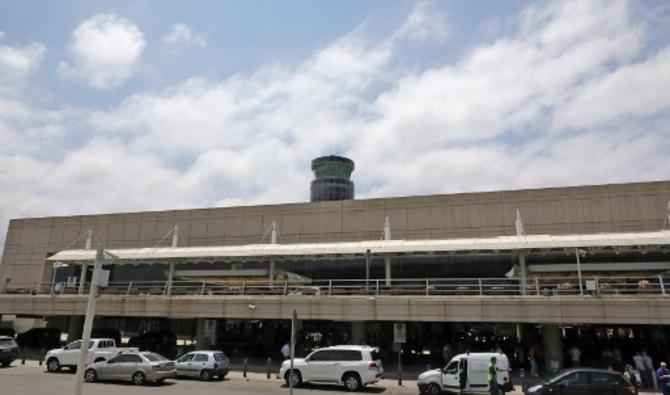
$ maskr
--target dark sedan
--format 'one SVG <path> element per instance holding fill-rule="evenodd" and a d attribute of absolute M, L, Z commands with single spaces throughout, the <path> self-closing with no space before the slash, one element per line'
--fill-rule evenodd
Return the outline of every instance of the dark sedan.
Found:
<path fill-rule="evenodd" d="M 539 384 L 532 386 L 527 389 L 526 394 L 531 395 L 624 395 L 635 395 L 635 388 L 626 382 L 621 373 L 598 369 L 577 368 L 563 371 L 551 377 Z"/>

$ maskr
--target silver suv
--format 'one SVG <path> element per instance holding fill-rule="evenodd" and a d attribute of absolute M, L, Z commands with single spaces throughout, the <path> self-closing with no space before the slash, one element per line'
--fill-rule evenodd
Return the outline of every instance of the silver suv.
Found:
<path fill-rule="evenodd" d="M 377 348 L 366 346 L 343 345 L 325 348 L 314 351 L 305 358 L 295 358 L 293 374 L 290 373 L 290 361 L 286 360 L 282 364 L 279 375 L 286 380 L 287 385 L 291 382 L 295 387 L 305 383 L 324 383 L 344 385 L 345 389 L 352 391 L 360 390 L 363 386 L 378 382 L 383 374 L 381 359 Z"/>
<path fill-rule="evenodd" d="M 229 371 L 229 360 L 223 352 L 219 351 L 196 351 L 186 354 L 177 360 L 177 372 L 178 376 L 195 377 L 207 381 L 217 376 L 222 381 Z"/>

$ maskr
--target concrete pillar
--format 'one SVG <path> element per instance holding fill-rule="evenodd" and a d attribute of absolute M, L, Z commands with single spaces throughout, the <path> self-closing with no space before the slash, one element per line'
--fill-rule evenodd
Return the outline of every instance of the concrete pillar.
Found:
<path fill-rule="evenodd" d="M 197 319 L 196 326 L 196 335 L 195 339 L 196 343 L 196 347 L 195 345 L 196 350 L 202 350 L 206 349 L 208 345 L 204 343 L 206 342 L 205 335 L 205 319 Z"/>
<path fill-rule="evenodd" d="M 353 321 L 352 324 L 352 332 L 351 343 L 357 345 L 366 345 L 366 321 Z"/>
<path fill-rule="evenodd" d="M 563 364 L 562 341 L 560 328 L 554 324 L 542 324 L 542 332 L 544 351 L 545 369 L 548 373 L 563 368 Z"/>
<path fill-rule="evenodd" d="M 82 337 L 83 328 L 84 320 L 84 316 L 69 316 L 68 329 L 67 343 L 69 343 L 76 340 L 80 340 Z"/>
<path fill-rule="evenodd" d="M 217 339 L 216 338 L 216 334 L 217 324 L 216 320 L 204 319 L 197 319 L 196 336 L 196 350 L 205 350 L 209 348 L 211 344 L 215 344 Z"/>

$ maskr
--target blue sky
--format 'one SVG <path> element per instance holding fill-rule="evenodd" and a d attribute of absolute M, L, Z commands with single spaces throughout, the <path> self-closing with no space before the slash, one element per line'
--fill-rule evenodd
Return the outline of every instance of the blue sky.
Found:
<path fill-rule="evenodd" d="M 378 1 L 267 1 L 162 1 L 3 1 L 0 5 L 0 228 L 1 242 L 8 218 L 302 201 L 309 198 L 310 158 L 335 152 L 349 156 L 358 164 L 353 176 L 359 198 L 667 179 L 670 148 L 670 5 L 654 1 Z"/>

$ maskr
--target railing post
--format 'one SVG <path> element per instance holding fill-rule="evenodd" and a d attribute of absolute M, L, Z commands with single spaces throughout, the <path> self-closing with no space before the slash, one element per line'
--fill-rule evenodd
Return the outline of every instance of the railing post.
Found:
<path fill-rule="evenodd" d="M 376 286 L 375 293 L 377 296 L 379 293 L 379 281 L 377 278 L 376 282 Z"/>
<path fill-rule="evenodd" d="M 328 295 L 331 296 L 332 294 L 332 280 L 329 280 L 328 287 Z"/>
<path fill-rule="evenodd" d="M 131 290 L 132 286 L 132 281 L 130 281 L 127 288 L 126 292 L 126 296 L 130 295 Z"/>
<path fill-rule="evenodd" d="M 427 278 L 425 281 L 425 295 L 428 296 L 429 294 L 429 281 Z"/>
<path fill-rule="evenodd" d="M 662 295 L 665 295 L 666 293 L 665 287 L 663 279 L 663 276 L 660 274 L 658 275 L 660 287 L 661 289 Z"/>
<path fill-rule="evenodd" d="M 538 277 L 535 277 L 535 285 L 537 296 L 541 295 L 540 294 L 539 280 Z"/>
<path fill-rule="evenodd" d="M 479 278 L 478 279 L 479 295 L 482 296 L 483 296 L 483 287 L 482 280 L 483 279 Z"/>
<path fill-rule="evenodd" d="M 201 288 L 201 296 L 204 295 L 205 291 L 205 288 L 206 284 L 207 283 L 203 282 Z"/>
<path fill-rule="evenodd" d="M 246 289 L 246 281 L 243 281 L 242 283 L 241 294 L 244 295 L 245 295 Z"/>
<path fill-rule="evenodd" d="M 283 295 L 286 296 L 288 292 L 288 282 L 286 279 L 284 282 L 283 293 Z"/>

